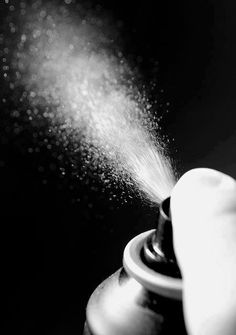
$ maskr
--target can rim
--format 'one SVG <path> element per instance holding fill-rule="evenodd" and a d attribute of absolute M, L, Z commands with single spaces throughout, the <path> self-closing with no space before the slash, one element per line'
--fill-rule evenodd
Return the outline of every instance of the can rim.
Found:
<path fill-rule="evenodd" d="M 126 245 L 123 256 L 123 263 L 124 267 L 128 274 L 138 281 L 142 285 L 149 290 L 156 293 L 173 299 L 182 300 L 182 280 L 177 278 L 166 276 L 155 271 L 144 264 L 140 256 L 143 245 L 148 236 L 153 233 L 156 229 L 153 229 L 140 234 L 135 237 Z"/>

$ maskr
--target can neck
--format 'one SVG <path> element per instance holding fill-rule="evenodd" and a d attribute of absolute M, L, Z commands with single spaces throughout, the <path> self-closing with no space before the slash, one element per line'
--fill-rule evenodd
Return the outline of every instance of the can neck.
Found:
<path fill-rule="evenodd" d="M 128 274 L 139 282 L 143 286 L 150 291 L 169 298 L 173 299 L 182 300 L 182 280 L 173 276 L 165 275 L 157 271 L 150 267 L 147 263 L 143 261 L 142 253 L 143 247 L 145 243 L 155 232 L 155 230 L 152 230 L 141 234 L 132 239 L 127 245 L 124 251 L 123 259 L 123 263 L 124 267 Z"/>

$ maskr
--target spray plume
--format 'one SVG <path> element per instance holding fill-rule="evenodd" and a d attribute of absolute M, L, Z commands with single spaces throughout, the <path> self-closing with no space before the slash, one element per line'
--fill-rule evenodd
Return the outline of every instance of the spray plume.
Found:
<path fill-rule="evenodd" d="M 169 195 L 175 181 L 168 158 L 164 154 L 164 146 L 162 141 L 153 136 L 153 129 L 158 126 L 151 117 L 151 105 L 135 85 L 134 73 L 113 41 L 113 33 L 106 27 L 103 20 L 85 12 L 81 6 L 76 6 L 76 16 L 70 8 L 71 1 L 65 1 L 64 5 L 57 6 L 39 1 L 35 1 L 29 5 L 21 0 L 19 10 L 21 23 L 17 23 L 12 19 L 13 13 L 8 19 L 11 28 L 17 36 L 11 63 L 11 68 L 15 74 L 15 80 L 14 87 L 24 86 L 24 98 L 30 102 L 31 108 L 28 112 L 31 119 L 36 119 L 39 112 L 48 122 L 50 128 L 58 137 L 62 136 L 66 142 L 66 136 L 73 133 L 73 141 L 80 143 L 79 149 L 86 153 L 87 164 L 92 168 L 98 165 L 102 175 L 108 168 L 114 178 L 126 180 L 140 189 L 151 201 L 158 202 Z"/>

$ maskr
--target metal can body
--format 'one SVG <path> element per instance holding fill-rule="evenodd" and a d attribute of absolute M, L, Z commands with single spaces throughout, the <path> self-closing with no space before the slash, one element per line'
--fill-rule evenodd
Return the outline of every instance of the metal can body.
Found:
<path fill-rule="evenodd" d="M 119 270 L 101 284 L 94 292 L 90 298 L 87 308 L 87 320 L 84 335 L 155 335 L 186 334 L 186 332 L 183 318 L 182 301 L 176 292 L 176 279 L 171 285 L 168 277 L 157 274 L 155 283 L 151 276 L 156 276 L 155 272 L 142 267 L 143 273 L 139 269 L 142 259 L 138 265 L 136 259 L 131 259 L 133 253 L 140 255 L 139 251 L 144 239 L 151 233 L 147 232 L 138 236 L 129 243 L 124 253 L 124 268 Z M 143 281 L 142 277 L 147 269 L 147 276 Z M 156 282 L 159 283 L 157 289 L 153 286 Z M 172 284 L 173 290 L 171 288 Z"/>
<path fill-rule="evenodd" d="M 121 269 L 106 280 L 95 290 L 89 301 L 87 309 L 87 331 L 83 334 L 94 335 L 155 335 L 186 334 L 183 317 L 182 308 L 182 302 L 178 300 L 165 297 L 149 291 L 134 279 L 128 275 L 124 269 Z"/>

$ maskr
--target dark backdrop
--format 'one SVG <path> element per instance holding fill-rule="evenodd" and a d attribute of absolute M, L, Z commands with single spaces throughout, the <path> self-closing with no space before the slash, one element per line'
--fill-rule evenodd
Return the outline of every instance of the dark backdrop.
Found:
<path fill-rule="evenodd" d="M 50 163 L 55 163 L 51 152 L 42 149 L 32 155 L 26 150 L 32 143 L 30 132 L 26 129 L 17 135 L 12 131 L 11 120 L 6 110 L 1 110 L 0 159 L 1 278 L 3 282 L 1 290 L 4 324 L 4 334 L 10 334 L 15 331 L 19 334 L 80 334 L 82 329 L 86 301 L 97 284 L 121 265 L 123 247 L 133 235 L 154 226 L 156 208 L 143 203 L 138 197 L 125 203 L 118 201 L 122 190 L 117 190 L 118 200 L 109 200 L 110 190 L 101 191 L 102 187 L 101 182 L 88 180 L 76 181 L 68 173 L 63 177 L 56 169 L 49 169 Z M 220 169 L 236 177 L 235 145 L 236 141 L 235 127 L 236 83 L 236 6 L 235 1 L 172 1 L 146 0 L 140 4 L 136 1 L 94 1 L 90 2 L 92 6 L 99 3 L 115 19 L 123 22 L 121 36 L 123 40 L 126 56 L 138 66 L 146 84 L 155 77 L 158 85 L 152 94 L 162 100 L 170 103 L 169 112 L 164 111 L 163 132 L 176 140 L 170 144 L 170 154 L 177 163 L 180 174 L 192 167 L 205 166 Z M 3 5 L 0 5 L 1 20 L 4 21 Z"/>

